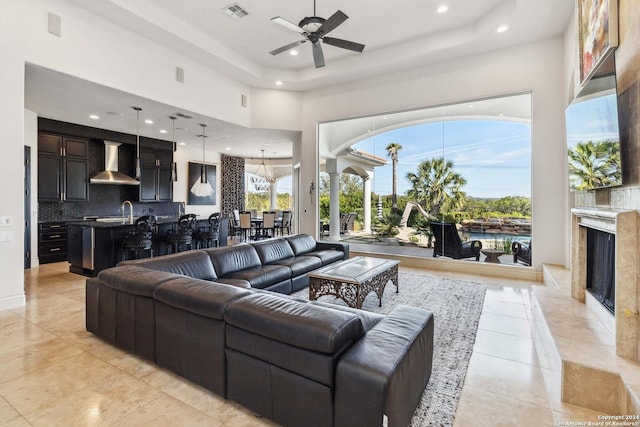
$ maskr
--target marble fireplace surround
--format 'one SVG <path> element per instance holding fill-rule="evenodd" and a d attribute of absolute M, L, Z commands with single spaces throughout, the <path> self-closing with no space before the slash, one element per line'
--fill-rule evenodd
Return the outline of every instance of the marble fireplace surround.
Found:
<path fill-rule="evenodd" d="M 615 347 L 617 355 L 636 362 L 640 360 L 640 323 L 638 314 L 640 305 L 638 275 L 640 271 L 640 259 L 638 235 L 638 211 L 627 210 L 592 208 L 572 208 L 571 243 L 571 297 L 588 305 L 605 324 L 612 324 L 610 328 L 615 337 Z M 594 300 L 586 291 L 586 271 L 587 227 L 610 233 L 616 235 L 615 262 L 615 318 L 596 302 L 592 304 L 589 300 Z"/>

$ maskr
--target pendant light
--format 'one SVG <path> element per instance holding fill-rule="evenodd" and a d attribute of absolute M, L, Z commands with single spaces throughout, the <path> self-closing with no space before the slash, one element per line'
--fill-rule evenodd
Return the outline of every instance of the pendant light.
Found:
<path fill-rule="evenodd" d="M 172 121 L 172 125 L 173 129 L 172 133 L 173 151 L 175 153 L 177 147 L 176 143 L 175 134 L 175 120 L 178 118 L 175 116 L 169 116 L 169 117 Z M 171 179 L 173 182 L 177 182 L 177 165 L 175 161 L 171 161 Z"/>
<path fill-rule="evenodd" d="M 137 180 L 141 180 L 141 169 L 140 148 L 139 125 L 139 114 L 142 109 L 136 106 L 132 107 L 136 112 L 136 148 L 135 171 L 135 177 Z"/>
<path fill-rule="evenodd" d="M 208 183 L 206 167 L 205 160 L 205 139 L 206 137 L 205 132 L 206 124 L 200 124 L 202 127 L 202 134 L 197 136 L 202 137 L 202 145 L 203 155 L 202 162 L 200 170 L 200 179 L 195 182 L 190 191 L 193 194 L 198 197 L 208 197 L 212 195 L 214 191 L 210 183 Z"/>
<path fill-rule="evenodd" d="M 268 172 L 264 162 L 264 149 L 262 149 L 262 159 L 261 163 L 257 168 L 254 175 L 250 176 L 250 181 L 253 185 L 256 191 L 264 192 L 270 189 L 271 184 L 276 183 L 276 178 L 272 176 L 268 175 Z"/>

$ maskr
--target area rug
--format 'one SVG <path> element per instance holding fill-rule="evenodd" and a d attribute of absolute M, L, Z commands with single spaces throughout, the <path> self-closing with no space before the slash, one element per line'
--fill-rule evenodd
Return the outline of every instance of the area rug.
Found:
<path fill-rule="evenodd" d="M 426 309 L 434 314 L 435 329 L 434 334 L 434 348 L 432 372 L 429 382 L 411 421 L 412 427 L 441 426 L 452 426 L 454 418 L 475 339 L 486 290 L 486 286 L 482 284 L 426 275 L 399 273 L 399 293 L 395 292 L 396 288 L 389 282 L 386 286 L 382 301 L 382 307 L 378 307 L 378 299 L 374 292 L 368 295 L 363 305 L 364 310 L 385 314 L 389 313 L 395 306 L 402 304 Z M 332 296 L 323 296 L 318 300 L 332 303 L 346 305 L 343 301 Z M 304 289 L 294 295 L 300 298 L 308 298 L 308 290 Z"/>

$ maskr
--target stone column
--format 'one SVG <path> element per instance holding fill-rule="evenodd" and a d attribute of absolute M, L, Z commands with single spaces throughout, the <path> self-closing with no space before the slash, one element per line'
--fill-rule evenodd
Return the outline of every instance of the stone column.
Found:
<path fill-rule="evenodd" d="M 277 208 L 277 181 L 272 182 L 274 183 L 270 183 L 270 210 L 274 212 Z"/>
<path fill-rule="evenodd" d="M 330 179 L 330 239 L 335 240 L 340 240 L 340 210 L 339 185 L 340 173 L 329 173 Z"/>
<path fill-rule="evenodd" d="M 367 233 L 371 233 L 371 181 L 370 176 L 365 176 L 367 177 L 363 177 L 363 185 L 364 189 L 363 194 L 363 217 L 363 232 Z"/>

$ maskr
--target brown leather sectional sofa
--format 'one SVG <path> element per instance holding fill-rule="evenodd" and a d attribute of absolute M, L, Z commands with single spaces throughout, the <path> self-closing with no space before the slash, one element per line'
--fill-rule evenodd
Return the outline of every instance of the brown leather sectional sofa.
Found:
<path fill-rule="evenodd" d="M 348 256 L 348 245 L 318 242 L 310 236 L 298 235 L 249 244 L 185 252 L 151 259 L 124 262 L 87 280 L 86 329 L 115 345 L 152 361 L 224 397 L 235 401 L 257 413 L 286 426 L 381 426 L 386 416 L 389 426 L 407 426 L 431 375 L 434 317 L 428 311 L 401 305 L 385 316 L 332 304 L 295 299 L 285 294 L 307 285 L 306 272 Z"/>

